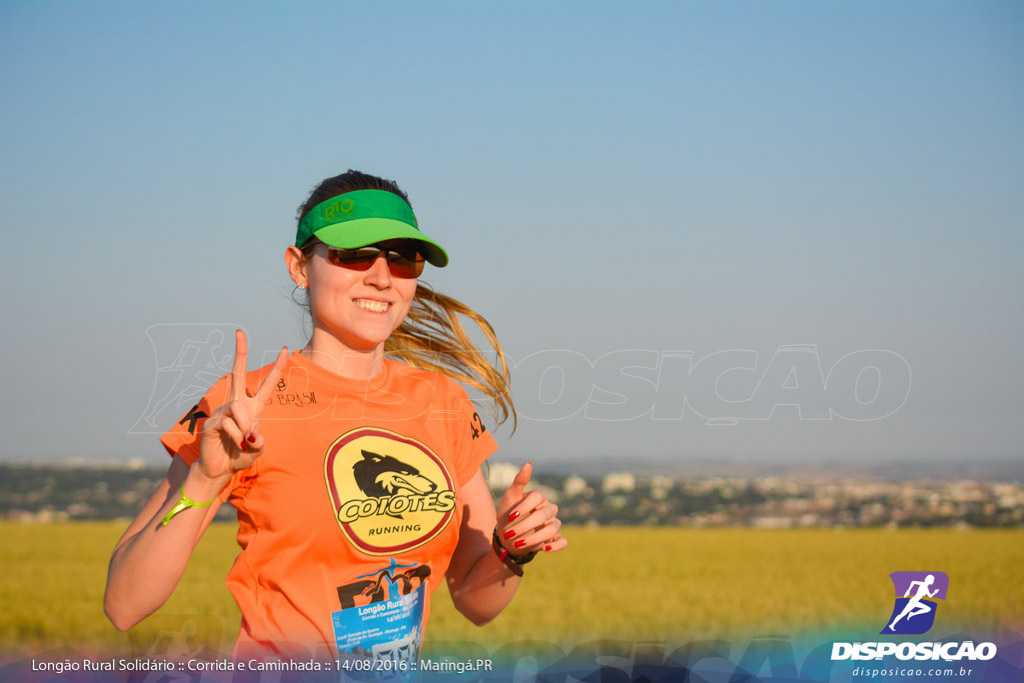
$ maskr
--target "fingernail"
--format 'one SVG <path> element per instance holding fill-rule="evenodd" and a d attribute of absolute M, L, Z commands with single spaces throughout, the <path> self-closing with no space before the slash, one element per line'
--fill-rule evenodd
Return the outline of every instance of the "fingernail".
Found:
<path fill-rule="evenodd" d="M 244 441 L 241 443 L 240 450 L 244 452 L 248 449 L 247 448 L 246 443 Z"/>
<path fill-rule="evenodd" d="M 509 539 L 516 535 L 516 531 L 514 530 L 510 530 L 506 532 L 505 533 L 503 537 L 506 539 Z"/>
<path fill-rule="evenodd" d="M 544 548 L 545 551 L 551 551 L 552 546 L 550 545 L 545 545 Z"/>
<path fill-rule="evenodd" d="M 511 522 L 517 519 L 520 515 L 520 511 L 516 510 L 511 513 L 510 513 L 508 517 L 508 521 Z"/>
<path fill-rule="evenodd" d="M 256 439 L 255 435 L 251 433 L 247 436 L 247 440 L 251 443 L 255 443 Z"/>
<path fill-rule="evenodd" d="M 526 543 L 525 539 L 520 539 L 516 541 L 515 540 L 514 546 L 518 548 L 526 545 Z"/>

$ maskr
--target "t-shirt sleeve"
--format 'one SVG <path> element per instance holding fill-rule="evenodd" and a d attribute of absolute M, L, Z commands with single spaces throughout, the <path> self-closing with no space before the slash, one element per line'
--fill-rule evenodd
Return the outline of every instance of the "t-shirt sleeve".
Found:
<path fill-rule="evenodd" d="M 225 375 L 218 380 L 207 392 L 198 403 L 194 406 L 163 435 L 160 440 L 170 456 L 180 455 L 187 464 L 191 465 L 199 458 L 201 438 L 205 421 L 213 411 L 228 402 L 230 389 L 230 375 Z"/>
<path fill-rule="evenodd" d="M 499 449 L 485 420 L 491 416 L 485 412 L 481 413 L 479 408 L 475 406 L 462 386 L 453 381 L 452 399 L 453 403 L 451 410 L 457 417 L 453 422 L 456 477 L 459 484 L 464 485 L 472 478 L 485 460 Z"/>
<path fill-rule="evenodd" d="M 231 375 L 227 374 L 220 378 L 207 392 L 198 403 L 194 406 L 163 435 L 160 440 L 170 456 L 179 455 L 190 466 L 199 459 L 202 434 L 206 419 L 218 408 L 229 402 L 231 387 Z M 255 466 L 236 472 L 218 497 L 223 502 L 231 502 L 237 509 L 251 485 L 256 474 Z M 255 388 L 262 380 L 262 373 L 265 369 L 247 374 L 247 389 L 250 395 L 255 394 Z"/>

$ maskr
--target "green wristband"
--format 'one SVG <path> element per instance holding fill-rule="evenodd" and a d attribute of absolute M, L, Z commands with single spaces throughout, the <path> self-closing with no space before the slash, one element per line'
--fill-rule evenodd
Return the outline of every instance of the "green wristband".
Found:
<path fill-rule="evenodd" d="M 212 504 L 216 498 L 203 503 L 199 503 L 185 496 L 183 483 L 180 489 L 180 497 L 179 501 L 162 520 L 161 525 L 166 526 L 175 515 L 188 508 L 203 508 Z"/>

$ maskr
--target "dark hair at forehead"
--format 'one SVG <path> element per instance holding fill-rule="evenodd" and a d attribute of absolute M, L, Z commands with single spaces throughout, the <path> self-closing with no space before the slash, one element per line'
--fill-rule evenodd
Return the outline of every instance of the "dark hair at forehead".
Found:
<path fill-rule="evenodd" d="M 394 181 L 350 169 L 345 173 L 323 180 L 311 193 L 299 208 L 297 214 L 297 221 L 300 222 L 311 209 L 322 202 L 338 195 L 353 191 L 371 189 L 388 191 L 399 196 L 408 203 L 408 196 Z"/>

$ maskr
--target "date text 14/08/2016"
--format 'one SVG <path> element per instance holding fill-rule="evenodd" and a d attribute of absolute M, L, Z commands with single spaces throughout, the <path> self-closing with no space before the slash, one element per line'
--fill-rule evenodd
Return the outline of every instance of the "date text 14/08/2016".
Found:
<path fill-rule="evenodd" d="M 443 672 L 461 674 L 471 672 L 492 671 L 492 660 L 488 659 L 462 660 L 438 660 L 422 659 L 417 661 L 399 660 L 375 660 L 367 658 L 354 658 L 350 659 L 337 660 L 337 668 L 341 671 L 358 671 Z"/>

